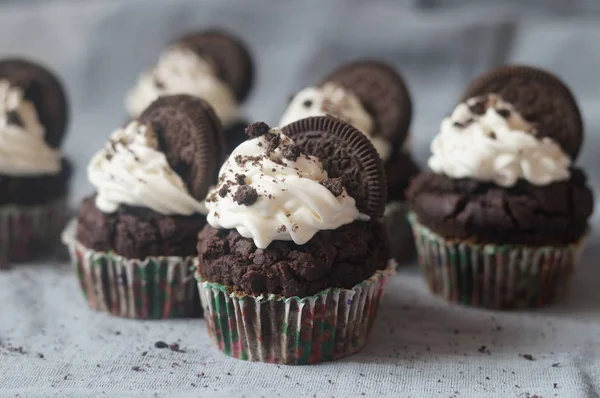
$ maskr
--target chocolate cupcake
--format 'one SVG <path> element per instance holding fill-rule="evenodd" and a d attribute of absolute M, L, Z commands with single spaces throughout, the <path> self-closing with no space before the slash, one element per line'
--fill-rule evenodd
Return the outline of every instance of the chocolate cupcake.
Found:
<path fill-rule="evenodd" d="M 300 119 L 312 116 L 331 115 L 351 124 L 366 135 L 375 147 L 383 162 L 387 178 L 388 204 L 384 218 L 390 239 L 393 257 L 400 262 L 412 259 L 415 253 L 411 228 L 406 219 L 405 191 L 410 180 L 420 171 L 408 149 L 407 141 L 412 114 L 412 105 L 410 95 L 403 78 L 393 67 L 378 61 L 356 61 L 344 65 L 330 73 L 318 86 L 305 88 L 296 94 L 292 99 L 280 122 L 281 127 Z"/>
<path fill-rule="evenodd" d="M 247 48 L 240 39 L 228 33 L 217 30 L 208 30 L 189 34 L 175 41 L 161 54 L 158 64 L 141 75 L 135 87 L 128 93 L 125 104 L 131 118 L 138 118 L 147 107 L 158 98 L 165 95 L 186 94 L 202 98 L 212 106 L 224 127 L 226 147 L 229 153 L 245 139 L 244 130 L 248 123 L 241 118 L 240 105 L 247 97 L 252 86 L 254 75 L 253 61 Z"/>
<path fill-rule="evenodd" d="M 215 185 L 218 168 L 224 157 L 224 147 L 219 120 L 209 105 L 200 98 L 184 95 L 161 97 L 153 103 L 135 120 L 113 132 L 105 147 L 94 155 L 88 166 L 88 179 L 98 189 L 95 195 L 84 200 L 77 217 L 63 233 L 63 240 L 68 247 L 82 288 L 90 306 L 117 315 L 134 318 L 165 318 L 201 315 L 192 267 L 196 252 L 196 236 L 206 222 L 203 200 L 210 186 Z"/>
<path fill-rule="evenodd" d="M 582 121 L 578 106 L 571 92 L 556 76 L 536 68 L 521 66 L 504 66 L 481 77 L 471 84 L 452 113 L 442 121 L 440 134 L 432 141 L 429 163 L 432 172 L 423 173 L 414 179 L 408 191 L 412 222 L 420 261 L 428 285 L 432 292 L 452 302 L 501 309 L 543 306 L 557 297 L 564 289 L 576 265 L 588 228 L 588 220 L 592 212 L 594 201 L 583 171 L 573 165 L 577 157 L 583 137 Z"/>
<path fill-rule="evenodd" d="M 381 222 L 386 200 L 386 187 L 382 163 L 375 149 L 366 137 L 352 126 L 332 117 L 314 117 L 292 123 L 279 131 L 259 122 L 247 128 L 249 139 L 236 149 L 222 167 L 218 184 L 207 196 L 208 223 L 199 235 L 198 283 L 209 333 L 221 351 L 238 359 L 291 364 L 307 364 L 336 359 L 360 350 L 366 342 L 389 271 L 389 247 L 384 227 Z"/>
<path fill-rule="evenodd" d="M 63 157 L 60 147 L 66 130 L 68 115 L 68 104 L 63 86 L 55 75 L 44 67 L 30 61 L 19 59 L 6 59 L 0 62 L 0 268 L 14 262 L 30 260 L 51 252 L 58 246 L 60 233 L 66 220 L 66 200 L 71 169 L 69 162 Z"/>

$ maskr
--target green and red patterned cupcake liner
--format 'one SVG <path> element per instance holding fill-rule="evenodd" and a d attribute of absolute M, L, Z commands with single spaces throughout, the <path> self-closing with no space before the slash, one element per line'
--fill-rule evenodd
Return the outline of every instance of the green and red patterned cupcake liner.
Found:
<path fill-rule="evenodd" d="M 67 207 L 65 198 L 61 198 L 47 204 L 30 206 L 9 205 L 0 207 L 0 267 L 11 262 L 21 262 L 31 260 L 43 254 L 49 254 L 59 246 L 60 240 L 60 231 L 64 228 L 67 218 Z"/>
<path fill-rule="evenodd" d="M 416 258 L 415 242 L 411 226 L 407 219 L 408 208 L 406 203 L 396 201 L 387 203 L 383 220 L 390 242 L 390 246 L 392 258 L 400 265 L 411 263 Z"/>
<path fill-rule="evenodd" d="M 573 244 L 562 246 L 533 247 L 516 245 L 476 244 L 462 241 L 448 240 L 435 233 L 420 223 L 414 213 L 409 213 L 408 218 L 412 225 L 416 243 L 419 263 L 424 273 L 425 280 L 431 292 L 453 303 L 495 309 L 538 308 L 546 305 L 558 298 L 564 292 L 579 261 L 585 237 Z"/>
<path fill-rule="evenodd" d="M 97 252 L 86 247 L 76 240 L 76 221 L 72 221 L 63 233 L 62 238 L 69 251 L 72 263 L 82 290 L 91 308 L 118 316 L 141 319 L 158 319 L 188 317 L 198 317 L 202 315 L 193 268 L 195 257 L 149 257 L 143 260 L 126 258 L 109 252 Z"/>
<path fill-rule="evenodd" d="M 333 288 L 327 289 L 313 296 L 303 298 L 293 297 L 289 298 L 273 295 L 255 296 L 243 295 L 232 292 L 224 285 L 208 282 L 196 274 L 208 332 L 220 351 L 228 355 L 239 359 L 272 363 L 299 365 L 318 363 L 337 359 L 355 353 L 365 345 L 373 324 L 384 289 L 384 285 L 395 267 L 395 263 L 386 270 L 378 271 L 371 277 L 350 289 Z"/>

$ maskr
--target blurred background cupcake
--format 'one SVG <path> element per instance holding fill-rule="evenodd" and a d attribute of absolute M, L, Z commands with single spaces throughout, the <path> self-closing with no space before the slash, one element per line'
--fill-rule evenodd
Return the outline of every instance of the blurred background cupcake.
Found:
<path fill-rule="evenodd" d="M 419 175 L 410 186 L 408 194 L 419 259 L 427 283 L 432 292 L 452 302 L 493 308 L 540 307 L 552 301 L 566 286 L 577 264 L 582 246 L 588 231 L 588 220 L 593 210 L 594 200 L 584 172 L 573 164 L 579 153 L 583 139 L 583 127 L 579 108 L 570 90 L 555 76 L 539 69 L 522 66 L 505 66 L 487 73 L 471 83 L 451 115 L 442 120 L 440 131 L 431 144 L 432 153 L 428 163 L 432 171 Z"/>
<path fill-rule="evenodd" d="M 381 218 L 386 202 L 383 166 L 374 147 L 362 133 L 338 119 L 327 116 L 303 119 L 280 129 L 271 129 L 262 122 L 248 127 L 249 140 L 239 146 L 222 167 L 218 186 L 207 196 L 208 224 L 199 235 L 198 283 L 208 331 L 220 350 L 229 355 L 245 360 L 294 364 L 307 364 L 336 359 L 355 352 L 364 346 L 372 326 L 388 274 L 389 246 Z"/>
<path fill-rule="evenodd" d="M 135 120 L 112 133 L 105 147 L 94 155 L 88 166 L 88 178 L 98 191 L 92 196 L 84 199 L 76 219 L 64 232 L 63 239 L 70 251 L 73 264 L 90 307 L 117 315 L 135 318 L 166 318 L 201 315 L 192 267 L 196 251 L 196 235 L 206 222 L 203 200 L 210 186 L 215 183 L 218 169 L 224 156 L 224 148 L 219 120 L 209 105 L 202 99 L 186 95 L 164 96 L 155 101 Z"/>
<path fill-rule="evenodd" d="M 60 233 L 66 220 L 66 204 L 71 166 L 63 156 L 60 148 L 66 129 L 68 117 L 68 107 L 66 95 L 61 83 L 51 71 L 36 63 L 21 59 L 0 59 L 0 267 L 5 266 L 10 262 L 30 260 L 51 252 L 58 246 Z"/>
<path fill-rule="evenodd" d="M 211 105 L 224 127 L 225 141 L 228 154 L 244 140 L 244 130 L 248 123 L 244 120 L 239 106 L 247 97 L 253 84 L 254 66 L 249 50 L 239 38 L 220 30 L 207 30 L 187 34 L 174 42 L 163 51 L 156 66 L 142 73 L 136 85 L 128 94 L 125 101 L 126 108 L 131 118 L 136 118 L 154 101 L 161 96 L 179 94 L 188 94 L 202 98 Z"/>
<path fill-rule="evenodd" d="M 385 214 L 385 224 L 390 238 L 392 255 L 398 262 L 412 259 L 415 252 L 411 228 L 406 219 L 405 191 L 411 179 L 420 171 L 410 153 L 409 142 L 409 129 L 412 117 L 412 104 L 409 92 L 403 77 L 392 66 L 380 61 L 360 60 L 344 64 L 330 73 L 316 86 L 305 88 L 292 97 L 288 106 L 279 123 L 281 127 L 305 117 L 331 115 L 351 124 L 367 136 L 376 149 L 383 162 L 387 178 L 388 202 Z"/>

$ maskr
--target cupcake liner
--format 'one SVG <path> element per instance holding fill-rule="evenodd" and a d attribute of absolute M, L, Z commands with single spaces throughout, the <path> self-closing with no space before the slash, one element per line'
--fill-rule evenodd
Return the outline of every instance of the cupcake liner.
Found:
<path fill-rule="evenodd" d="M 110 252 L 98 252 L 86 247 L 76 240 L 76 220 L 72 220 L 63 233 L 62 238 L 69 251 L 72 263 L 79 280 L 81 288 L 91 308 L 124 317 L 142 319 L 155 319 L 202 316 L 194 274 L 194 257 L 149 257 L 143 260 L 126 258 Z"/>
<path fill-rule="evenodd" d="M 390 246 L 392 258 L 396 260 L 399 265 L 405 265 L 412 262 L 416 257 L 415 242 L 411 226 L 407 219 L 408 207 L 404 202 L 395 201 L 387 204 L 384 215 L 383 221 L 390 240 Z"/>
<path fill-rule="evenodd" d="M 42 254 L 48 254 L 58 247 L 60 242 L 60 232 L 64 227 L 66 222 L 67 206 L 65 198 L 61 198 L 46 204 L 30 206 L 9 205 L 0 207 L 0 268 L 11 262 L 19 262 L 31 260 Z"/>
<path fill-rule="evenodd" d="M 311 364 L 338 359 L 356 352 L 365 345 L 374 321 L 385 284 L 396 264 L 392 264 L 386 270 L 378 271 L 368 279 L 358 284 L 351 289 L 330 288 L 310 297 L 302 298 L 295 297 L 287 298 L 275 295 L 252 296 L 230 292 L 226 286 L 205 281 L 196 273 L 199 290 L 209 334 L 220 351 L 230 356 L 244 360 L 296 365 Z"/>
<path fill-rule="evenodd" d="M 423 270 L 426 282 L 431 292 L 453 303 L 496 309 L 535 308 L 543 307 L 557 298 L 563 293 L 579 261 L 586 235 L 576 243 L 564 246 L 556 246 L 532 247 L 519 245 L 477 244 L 446 239 L 438 235 L 419 223 L 415 214 L 410 212 L 409 219 L 413 227 L 420 266 Z"/>

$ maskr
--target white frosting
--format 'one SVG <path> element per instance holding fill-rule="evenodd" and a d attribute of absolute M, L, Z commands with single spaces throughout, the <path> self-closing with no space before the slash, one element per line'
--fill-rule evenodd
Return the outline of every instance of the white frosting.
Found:
<path fill-rule="evenodd" d="M 555 141 L 547 137 L 537 138 L 535 129 L 519 115 L 513 106 L 494 94 L 486 98 L 473 98 L 457 106 L 450 117 L 445 118 L 441 124 L 441 131 L 434 139 L 431 145 L 432 155 L 427 163 L 433 171 L 454 178 L 471 178 L 482 181 L 490 181 L 504 187 L 511 187 L 521 178 L 534 185 L 541 186 L 570 178 L 570 158 Z M 483 100 L 485 106 L 483 115 L 478 115 L 470 109 Z M 502 117 L 501 113 L 509 114 Z"/>
<path fill-rule="evenodd" d="M 357 96 L 343 87 L 337 84 L 329 82 L 320 87 L 309 87 L 302 90 L 295 95 L 288 106 L 281 119 L 279 125 L 284 126 L 294 122 L 298 120 L 314 116 L 324 116 L 328 114 L 336 117 L 352 125 L 366 135 L 370 140 L 383 160 L 387 160 L 392 152 L 391 143 L 381 136 L 374 135 L 374 122 L 370 114 L 365 110 Z"/>
<path fill-rule="evenodd" d="M 22 176 L 59 173 L 61 169 L 61 152 L 50 147 L 44 140 L 45 130 L 39 121 L 35 107 L 30 101 L 26 100 L 22 89 L 10 86 L 9 82 L 5 80 L 0 80 L 0 174 Z"/>
<path fill-rule="evenodd" d="M 214 67 L 209 60 L 201 57 L 192 51 L 181 47 L 171 47 L 164 52 L 155 68 L 142 74 L 135 88 L 130 91 L 126 99 L 126 107 L 131 117 L 136 118 L 153 102 L 161 96 L 180 94 L 187 94 L 199 97 L 208 102 L 213 108 L 223 124 L 227 126 L 239 118 L 239 105 L 233 91 L 226 83 L 219 79 Z"/>
<path fill-rule="evenodd" d="M 244 237 L 253 239 L 258 248 L 264 249 L 274 240 L 291 240 L 299 245 L 306 244 L 319 230 L 332 230 L 361 218 L 354 199 L 345 191 L 337 197 L 319 182 L 329 178 L 319 159 L 301 154 L 295 161 L 284 158 L 285 147 L 294 145 L 293 141 L 278 130 L 271 130 L 271 134 L 279 135 L 280 141 L 273 151 L 268 152 L 269 143 L 266 136 L 251 139 L 238 146 L 221 168 L 219 184 L 209 195 L 206 203 L 209 224 L 216 228 L 235 229 Z M 258 195 L 257 201 L 249 206 L 235 202 L 234 197 L 240 186 L 236 180 L 236 175 L 244 175 L 245 184 L 255 189 Z M 225 187 L 229 192 L 223 197 L 218 193 Z"/>
<path fill-rule="evenodd" d="M 148 208 L 165 215 L 191 215 L 195 213 L 205 213 L 205 206 L 191 196 L 180 176 L 171 169 L 164 153 L 158 150 L 158 144 L 156 134 L 149 125 L 142 124 L 137 121 L 132 121 L 125 128 L 118 129 L 113 132 L 105 148 L 94 155 L 89 164 L 87 171 L 90 182 L 97 188 L 96 205 L 100 210 L 106 213 L 115 212 L 121 204 Z"/>

